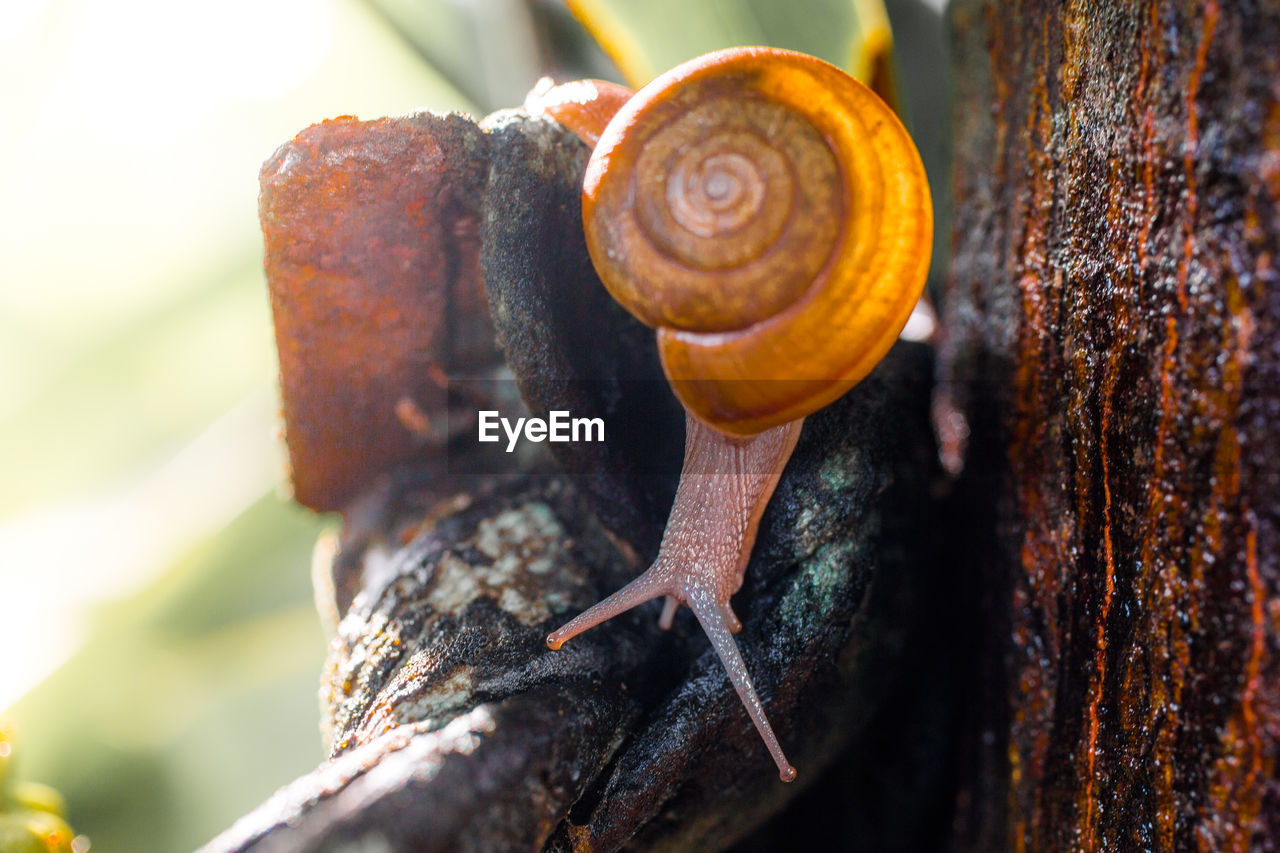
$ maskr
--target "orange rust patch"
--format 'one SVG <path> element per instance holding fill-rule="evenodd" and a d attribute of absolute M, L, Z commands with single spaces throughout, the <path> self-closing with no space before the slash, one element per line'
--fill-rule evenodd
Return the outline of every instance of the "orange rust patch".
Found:
<path fill-rule="evenodd" d="M 434 378 L 441 371 L 497 360 L 479 266 L 478 213 L 487 165 L 481 132 L 468 119 L 424 114 L 362 122 L 346 116 L 308 128 L 278 150 L 261 168 L 260 216 L 265 240 L 264 264 L 269 286 L 280 362 L 285 430 L 296 500 L 319 511 L 341 508 L 365 484 L 393 466 L 433 452 L 431 415 L 446 405 L 445 390 Z"/>

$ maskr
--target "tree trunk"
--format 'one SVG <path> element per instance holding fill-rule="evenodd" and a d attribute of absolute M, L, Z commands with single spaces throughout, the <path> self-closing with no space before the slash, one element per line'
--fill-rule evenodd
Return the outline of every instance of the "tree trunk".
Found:
<path fill-rule="evenodd" d="M 962 848 L 1019 850 L 1280 849 L 1280 789 L 1275 771 L 1280 725 L 1280 567 L 1277 563 L 1280 491 L 1280 284 L 1275 263 L 1280 250 L 1280 9 L 1273 3 L 959 1 L 952 8 L 955 81 L 955 212 L 952 267 L 944 298 L 941 388 L 934 410 L 948 461 L 966 465 L 958 485 L 995 524 L 962 542 L 983 592 L 988 628 L 971 778 L 957 816 Z"/>

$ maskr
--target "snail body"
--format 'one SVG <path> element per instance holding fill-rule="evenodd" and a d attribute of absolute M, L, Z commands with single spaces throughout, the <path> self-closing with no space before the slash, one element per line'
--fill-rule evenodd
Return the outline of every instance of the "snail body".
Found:
<path fill-rule="evenodd" d="M 667 596 L 660 624 L 668 628 L 679 603 L 691 607 L 711 641 L 786 782 L 795 777 L 761 707 L 731 634 L 741 627 L 728 602 L 741 585 L 759 521 L 799 436 L 804 417 L 835 401 L 866 375 L 893 345 L 922 292 L 929 262 L 933 218 L 925 174 L 912 141 L 892 110 L 868 89 L 835 67 L 803 54 L 766 48 L 737 48 L 701 56 L 662 75 L 631 98 L 613 84 L 598 84 L 598 99 L 544 92 L 531 103 L 588 139 L 599 136 L 583 182 L 583 218 L 589 252 L 605 287 L 633 315 L 656 330 L 664 372 L 687 413 L 685 457 L 680 484 L 656 561 L 643 575 L 547 637 L 553 650 L 578 633 L 647 600 Z"/>

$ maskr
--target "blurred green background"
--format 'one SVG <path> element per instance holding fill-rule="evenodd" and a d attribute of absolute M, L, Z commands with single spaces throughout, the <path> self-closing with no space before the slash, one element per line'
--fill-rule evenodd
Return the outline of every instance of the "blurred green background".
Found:
<path fill-rule="evenodd" d="M 18 775 L 55 785 L 67 797 L 69 822 L 100 851 L 166 851 L 196 848 L 322 758 L 316 693 L 326 642 L 312 602 L 308 567 L 313 543 L 326 521 L 286 501 L 276 415 L 275 363 L 256 212 L 257 170 L 275 147 L 312 122 L 347 113 L 369 118 L 426 108 L 476 113 L 519 103 L 540 74 L 619 77 L 562 3 L 547 0 L 234 0 L 210 5 L 136 0 L 3 0 L 0 11 L 0 280 L 0 583 L 0 715 L 14 725 Z M 735 43 L 773 43 L 813 52 L 847 67 L 856 63 L 858 41 L 884 12 L 878 0 L 794 0 L 794 17 L 776 15 L 780 0 L 653 1 L 581 0 L 576 8 L 626 68 L 663 68 L 704 50 Z M 903 76 L 927 167 L 938 177 L 944 126 L 915 70 L 904 64 Z M 926 56 L 940 40 L 936 9 L 917 2 L 888 3 L 896 28 L 922 29 Z M 679 40 L 669 37 L 673 19 L 685 21 Z"/>
<path fill-rule="evenodd" d="M 6 2 L 0 8 L 0 100 L 6 131 L 0 137 L 0 467 L 6 487 L 0 497 L 0 713 L 13 721 L 19 775 L 56 785 L 68 799 L 71 824 L 101 851 L 169 851 L 195 848 L 321 758 L 316 691 L 326 643 L 311 601 L 308 565 L 321 520 L 280 498 L 283 457 L 277 445 L 275 363 L 256 216 L 257 168 L 276 146 L 313 121 L 343 113 L 372 117 L 420 108 L 471 109 L 471 103 L 429 67 L 377 12 L 359 2 L 292 0 L 190 4 L 159 0 Z"/>

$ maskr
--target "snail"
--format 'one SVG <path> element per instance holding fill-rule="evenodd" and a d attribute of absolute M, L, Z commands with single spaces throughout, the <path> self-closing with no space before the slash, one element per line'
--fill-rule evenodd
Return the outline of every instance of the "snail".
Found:
<path fill-rule="evenodd" d="M 686 412 L 686 443 L 681 478 L 657 558 L 641 576 L 547 636 L 550 649 L 638 604 L 666 596 L 659 626 L 669 628 L 680 603 L 692 608 L 785 782 L 795 778 L 752 685 L 732 635 L 742 628 L 729 599 L 740 588 L 763 512 L 798 439 L 805 417 L 833 402 L 869 373 L 894 343 L 922 293 L 930 258 L 932 210 L 925 174 L 913 142 L 893 111 L 865 86 L 822 60 L 790 51 L 755 47 L 724 50 L 698 57 L 662 75 L 635 94 L 614 84 L 586 81 L 535 89 L 525 108 L 554 117 L 595 147 L 586 170 L 581 206 L 590 257 L 607 289 L 633 315 L 656 330 L 663 370 Z"/>

